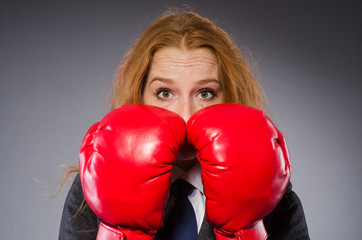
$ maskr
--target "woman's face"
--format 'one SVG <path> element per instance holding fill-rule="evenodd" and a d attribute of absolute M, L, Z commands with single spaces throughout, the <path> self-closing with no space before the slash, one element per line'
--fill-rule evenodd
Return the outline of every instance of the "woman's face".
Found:
<path fill-rule="evenodd" d="M 168 47 L 159 50 L 155 53 L 146 82 L 143 95 L 143 103 L 149 105 L 161 107 L 172 111 L 178 114 L 187 122 L 190 117 L 197 111 L 207 106 L 223 102 L 223 95 L 216 58 L 211 51 L 205 48 L 191 50 Z"/>
<path fill-rule="evenodd" d="M 218 65 L 215 56 L 209 49 L 203 48 L 191 50 L 180 48 L 167 47 L 159 50 L 155 53 L 145 85 L 143 96 L 143 103 L 164 108 L 174 112 L 178 114 L 187 122 L 190 117 L 197 111 L 205 107 L 223 102 L 223 93 L 221 83 L 219 77 Z M 183 158 L 185 159 L 190 158 L 195 154 L 186 154 L 195 151 L 187 151 L 186 148 L 190 147 L 185 144 L 183 149 L 177 159 Z"/>

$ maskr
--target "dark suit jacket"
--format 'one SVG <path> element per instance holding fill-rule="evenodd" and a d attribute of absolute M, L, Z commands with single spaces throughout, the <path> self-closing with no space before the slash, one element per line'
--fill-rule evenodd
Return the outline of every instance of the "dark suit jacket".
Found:
<path fill-rule="evenodd" d="M 292 185 L 290 182 L 282 199 L 272 213 L 263 219 L 265 227 L 269 235 L 268 240 L 308 240 L 309 236 L 303 209 L 300 201 L 297 195 L 292 190 Z M 60 240 L 92 239 L 96 239 L 98 226 L 100 221 L 97 217 L 85 202 L 80 180 L 79 173 L 75 179 L 65 201 L 59 235 Z M 206 240 L 215 239 L 215 238 L 211 224 L 204 220 L 198 237 L 199 240 Z M 158 235 L 154 239 L 160 239 Z"/>

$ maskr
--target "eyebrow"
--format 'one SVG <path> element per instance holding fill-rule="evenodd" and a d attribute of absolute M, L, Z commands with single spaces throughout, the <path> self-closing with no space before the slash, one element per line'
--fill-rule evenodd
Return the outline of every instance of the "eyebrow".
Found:
<path fill-rule="evenodd" d="M 165 83 L 170 84 L 174 84 L 174 81 L 171 79 L 163 78 L 159 77 L 155 77 L 150 81 L 150 85 L 151 84 L 156 81 L 164 82 Z"/>
<path fill-rule="evenodd" d="M 150 85 L 151 84 L 156 81 L 158 81 L 168 84 L 172 85 L 174 84 L 174 80 L 166 78 L 156 77 L 155 77 L 150 81 Z M 196 82 L 200 85 L 203 85 L 214 82 L 221 86 L 221 84 L 219 80 L 214 79 L 210 78 L 211 79 L 203 79 Z"/>

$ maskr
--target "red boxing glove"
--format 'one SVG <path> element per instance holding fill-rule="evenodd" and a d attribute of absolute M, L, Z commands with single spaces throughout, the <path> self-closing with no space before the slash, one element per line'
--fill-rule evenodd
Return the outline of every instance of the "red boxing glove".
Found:
<path fill-rule="evenodd" d="M 173 112 L 157 107 L 142 105 L 124 105 L 105 116 L 102 121 L 94 125 L 88 130 L 81 147 L 79 158 L 79 164 L 80 176 L 85 198 L 89 206 L 101 220 L 98 232 L 97 239 L 125 239 L 129 240 L 136 239 L 152 239 L 157 231 L 162 225 L 163 210 L 168 196 L 168 191 L 171 180 L 171 172 L 175 158 L 180 147 L 184 142 L 186 135 L 186 125 L 183 119 Z"/>
<path fill-rule="evenodd" d="M 194 114 L 189 120 L 187 124 L 188 141 L 194 145 L 197 150 L 197 156 L 202 168 L 202 178 L 206 200 L 206 219 L 213 225 L 217 240 L 225 239 L 246 239 L 251 240 L 267 239 L 267 234 L 262 219 L 270 213 L 282 198 L 290 178 L 290 162 L 286 143 L 282 135 L 263 112 L 250 107 L 237 104 L 218 104 L 203 109 Z"/>

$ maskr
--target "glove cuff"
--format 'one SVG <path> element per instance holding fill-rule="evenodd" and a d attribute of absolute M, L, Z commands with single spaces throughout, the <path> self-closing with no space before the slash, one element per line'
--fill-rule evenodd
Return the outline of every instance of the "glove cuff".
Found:
<path fill-rule="evenodd" d="M 136 229 L 132 229 L 120 227 L 112 227 L 101 221 L 99 227 L 97 236 L 97 240 L 134 240 L 132 239 L 139 240 L 152 240 L 154 237 L 140 230 Z"/>
<path fill-rule="evenodd" d="M 267 239 L 268 236 L 266 231 L 262 220 L 260 220 L 257 222 L 252 226 L 246 229 L 243 229 L 237 232 L 233 233 L 227 233 L 221 229 L 220 230 L 214 229 L 215 237 L 216 235 L 216 240 L 263 240 Z"/>

